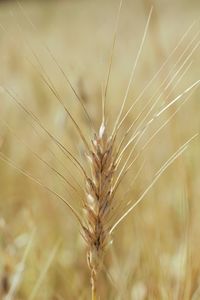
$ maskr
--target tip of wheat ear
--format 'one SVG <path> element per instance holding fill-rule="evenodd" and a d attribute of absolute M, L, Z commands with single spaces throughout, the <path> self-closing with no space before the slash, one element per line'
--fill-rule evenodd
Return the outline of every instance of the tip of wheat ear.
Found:
<path fill-rule="evenodd" d="M 112 139 L 107 136 L 105 123 L 102 124 L 97 135 L 96 133 L 91 141 L 91 150 L 87 154 L 91 169 L 90 175 L 86 179 L 86 199 L 84 203 L 84 209 L 86 213 L 87 226 L 83 227 L 84 233 L 84 237 L 88 245 L 88 264 L 92 275 L 91 277 L 93 281 L 100 269 L 101 269 L 104 251 L 110 240 L 108 226 L 106 226 L 111 211 L 112 193 L 112 186 L 115 169 L 114 154 L 114 144 Z"/>

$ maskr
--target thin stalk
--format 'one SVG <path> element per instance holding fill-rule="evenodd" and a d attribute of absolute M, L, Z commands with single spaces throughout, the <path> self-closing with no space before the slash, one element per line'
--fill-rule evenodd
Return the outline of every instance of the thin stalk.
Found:
<path fill-rule="evenodd" d="M 97 298 L 96 291 L 96 287 L 95 283 L 93 284 L 92 285 L 92 300 L 96 300 Z"/>

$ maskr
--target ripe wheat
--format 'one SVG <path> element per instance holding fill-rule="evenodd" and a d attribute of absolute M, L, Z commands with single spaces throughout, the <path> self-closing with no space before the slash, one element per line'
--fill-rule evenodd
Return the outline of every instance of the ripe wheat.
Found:
<path fill-rule="evenodd" d="M 154 95 L 146 104 L 138 116 L 124 132 L 123 138 L 119 139 L 119 132 L 122 128 L 124 122 L 131 113 L 136 105 L 142 97 L 145 91 L 158 76 L 191 30 L 192 26 L 187 30 L 178 44 L 167 59 L 125 113 L 125 107 L 133 81 L 148 30 L 153 10 L 150 11 L 136 58 L 133 65 L 131 74 L 118 116 L 112 130 L 108 127 L 107 122 L 110 114 L 106 111 L 107 91 L 111 74 L 113 54 L 115 47 L 116 38 L 120 12 L 122 4 L 121 0 L 116 21 L 116 26 L 114 34 L 113 43 L 106 82 L 102 94 L 102 114 L 101 123 L 98 130 L 93 136 L 90 143 L 82 131 L 78 121 L 73 116 L 71 111 L 67 108 L 52 82 L 44 70 L 40 75 L 43 82 L 57 99 L 72 122 L 85 148 L 85 154 L 88 168 L 85 168 L 81 161 L 62 144 L 57 137 L 50 132 L 43 124 L 41 120 L 29 109 L 23 103 L 13 91 L 4 87 L 4 91 L 10 98 L 23 112 L 27 116 L 38 126 L 82 174 L 86 185 L 83 188 L 85 192 L 85 197 L 82 201 L 82 214 L 76 210 L 68 200 L 43 183 L 31 174 L 19 167 L 5 155 L 1 151 L 0 158 L 29 178 L 57 197 L 65 203 L 77 220 L 81 228 L 81 233 L 87 245 L 87 260 L 91 275 L 92 299 L 97 299 L 97 278 L 104 265 L 104 256 L 106 249 L 112 241 L 112 234 L 115 229 L 137 205 L 141 202 L 163 173 L 186 149 L 190 142 L 197 136 L 196 134 L 179 147 L 162 165 L 160 169 L 156 172 L 153 179 L 145 189 L 141 196 L 133 202 L 117 203 L 115 199 L 118 188 L 136 162 L 150 143 L 158 134 L 171 120 L 176 114 L 184 103 L 190 98 L 193 91 L 198 87 L 200 80 L 192 84 L 178 95 L 174 97 L 166 104 L 153 114 L 156 105 L 162 96 L 162 92 L 158 97 Z M 165 77 L 162 83 L 164 93 L 170 84 L 174 79 L 178 83 L 187 72 L 191 65 L 190 59 L 195 50 L 199 47 L 199 41 L 193 46 L 192 44 L 198 36 L 197 34 L 180 57 L 181 65 L 178 69 L 173 78 Z M 139 143 L 151 125 L 162 115 L 182 99 L 184 99 L 178 107 L 162 125 L 145 142 L 138 153 L 134 155 L 135 148 Z M 80 105 L 90 122 L 93 131 L 93 124 L 81 98 L 69 79 L 48 48 L 45 48 L 67 81 L 70 87 L 73 91 Z M 70 187 L 76 191 L 76 189 L 70 181 L 54 167 L 29 148 L 32 153 Z M 31 50 L 34 56 L 42 69 L 42 65 L 33 50 Z M 4 125 L 15 135 L 14 130 L 4 122 Z M 118 205 L 123 205 L 119 210 Z"/>

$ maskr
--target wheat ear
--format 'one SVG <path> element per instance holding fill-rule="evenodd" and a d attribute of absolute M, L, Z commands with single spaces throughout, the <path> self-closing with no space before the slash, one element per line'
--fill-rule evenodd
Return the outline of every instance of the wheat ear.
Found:
<path fill-rule="evenodd" d="M 85 214 L 85 218 L 64 198 L 52 189 L 45 185 L 38 179 L 22 169 L 18 167 L 2 153 L 0 153 L 0 159 L 6 162 L 16 169 L 22 174 L 42 187 L 65 203 L 77 220 L 82 230 L 82 234 L 87 244 L 87 260 L 91 275 L 92 297 L 93 300 L 97 299 L 97 281 L 98 275 L 102 268 L 105 250 L 110 241 L 112 232 L 143 199 L 148 192 L 154 185 L 167 168 L 182 154 L 190 143 L 197 135 L 195 135 L 181 146 L 161 167 L 155 174 L 153 179 L 145 189 L 141 196 L 133 203 L 127 203 L 125 211 L 121 211 L 114 223 L 111 220 L 116 212 L 116 201 L 114 204 L 114 196 L 117 189 L 122 180 L 134 164 L 136 160 L 151 141 L 158 133 L 171 119 L 174 114 L 170 116 L 164 124 L 148 139 L 141 149 L 141 152 L 132 159 L 132 155 L 137 144 L 151 124 L 175 103 L 189 93 L 200 84 L 200 79 L 186 89 L 148 119 L 153 110 L 155 103 L 151 107 L 124 147 L 122 148 L 125 139 L 135 124 L 135 120 L 127 131 L 121 141 L 117 143 L 117 137 L 123 123 L 134 107 L 137 102 L 142 96 L 144 91 L 158 75 L 167 62 L 167 60 L 162 66 L 128 110 L 125 113 L 125 106 L 131 85 L 135 76 L 135 72 L 144 43 L 152 12 L 151 8 L 143 36 L 132 70 L 129 82 L 123 99 L 121 108 L 114 124 L 112 133 L 109 136 L 105 118 L 106 110 L 106 98 L 111 70 L 120 10 L 122 5 L 122 0 L 120 2 L 110 60 L 105 88 L 102 100 L 102 120 L 99 132 L 94 134 L 90 144 L 85 137 L 80 127 L 62 100 L 52 82 L 44 70 L 35 53 L 31 50 L 32 53 L 44 73 L 41 78 L 60 104 L 72 122 L 78 133 L 85 147 L 87 156 L 91 169 L 90 176 L 87 173 L 83 164 L 64 146 L 59 141 L 40 121 L 37 117 L 20 102 L 14 94 L 5 88 L 4 90 L 11 98 L 45 133 L 83 174 L 86 182 L 85 187 L 86 197 L 82 201 Z M 47 51 L 67 81 L 78 100 L 89 120 L 91 120 L 78 94 L 74 89 L 70 81 L 47 48 Z M 31 151 L 34 155 L 57 175 L 61 178 L 73 189 L 77 192 L 76 188 L 61 174 L 47 162 L 38 156 L 35 152 Z M 122 168 L 119 164 L 125 152 L 131 144 L 134 144 Z M 180 71 L 185 64 L 199 45 L 199 41 L 181 66 Z M 145 112 L 148 106 L 147 105 L 141 113 Z M 114 212 L 111 208 L 115 206 Z M 184 36 L 189 32 L 190 28 Z M 39 277 L 39 284 L 41 281 Z"/>
<path fill-rule="evenodd" d="M 95 134 L 92 140 L 92 150 L 88 153 L 88 157 L 91 167 L 91 176 L 86 179 L 86 199 L 84 206 L 87 216 L 87 227 L 83 227 L 84 233 L 84 237 L 88 245 L 88 250 L 87 259 L 91 274 L 91 280 L 93 299 L 95 299 L 97 274 L 98 274 L 102 267 L 103 257 L 104 251 L 109 242 L 109 232 L 105 225 L 111 209 L 112 195 L 112 185 L 115 168 L 115 164 L 113 159 L 114 155 L 113 141 L 106 135 L 106 126 L 102 123 L 98 134 Z"/>

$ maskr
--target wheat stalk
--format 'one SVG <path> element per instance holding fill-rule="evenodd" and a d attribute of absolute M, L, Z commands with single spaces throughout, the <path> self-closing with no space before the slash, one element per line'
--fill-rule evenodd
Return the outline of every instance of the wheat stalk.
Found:
<path fill-rule="evenodd" d="M 4 91 L 29 118 L 36 123 L 61 151 L 81 173 L 85 181 L 85 185 L 83 188 L 85 192 L 85 197 L 82 201 L 82 206 L 80 211 L 75 210 L 73 206 L 70 202 L 40 180 L 18 166 L 4 154 L 0 152 L 0 159 L 6 162 L 33 181 L 61 200 L 71 211 L 81 227 L 81 233 L 87 245 L 87 260 L 91 275 L 92 299 L 97 299 L 97 283 L 98 275 L 103 268 L 106 249 L 112 240 L 112 234 L 117 226 L 123 221 L 144 198 L 149 191 L 168 167 L 186 150 L 188 145 L 197 135 L 195 135 L 178 148 L 160 168 L 155 174 L 151 182 L 144 190 L 141 196 L 133 203 L 126 203 L 122 210 L 117 211 L 117 204 L 115 201 L 116 192 L 122 181 L 134 165 L 136 161 L 151 141 L 169 122 L 179 109 L 173 113 L 162 126 L 153 133 L 141 148 L 141 151 L 133 157 L 135 149 L 152 123 L 186 95 L 188 100 L 191 92 L 198 87 L 200 80 L 196 81 L 178 95 L 174 97 L 162 108 L 152 114 L 162 94 L 157 96 L 157 91 L 147 103 L 142 111 L 125 132 L 123 138 L 117 142 L 118 134 L 123 124 L 137 103 L 142 97 L 145 91 L 160 73 L 167 63 L 169 59 L 177 49 L 192 27 L 189 28 L 173 51 L 141 93 L 135 100 L 129 109 L 125 112 L 125 105 L 129 95 L 130 87 L 132 86 L 136 70 L 146 37 L 152 13 L 152 8 L 150 11 L 139 48 L 132 69 L 130 77 L 117 117 L 110 134 L 107 123 L 109 115 L 106 109 L 107 93 L 111 71 L 120 11 L 122 6 L 122 1 L 120 1 L 116 22 L 112 47 L 105 87 L 102 94 L 102 117 L 100 127 L 89 143 L 77 121 L 66 106 L 49 77 L 46 73 L 34 51 L 30 49 L 43 72 L 40 73 L 41 79 L 55 97 L 71 120 L 85 148 L 87 163 L 85 167 L 80 160 L 63 145 L 56 136 L 51 133 L 31 110 L 26 107 L 16 94 L 4 87 Z M 188 62 L 194 52 L 198 47 L 200 43 L 198 42 L 190 49 L 191 44 L 198 36 L 197 34 L 184 52 L 190 51 L 178 70 L 171 79 L 166 76 L 161 84 L 163 93 L 173 80 L 179 82 L 191 66 L 191 62 L 187 65 Z M 69 79 L 48 48 L 45 48 L 65 78 L 70 87 L 74 93 L 88 119 L 92 130 L 94 129 L 91 119 L 79 95 L 76 91 Z M 76 192 L 76 188 L 70 181 L 47 162 L 41 158 L 33 151 L 29 149 L 34 155 L 64 181 L 64 183 Z M 121 165 L 125 153 L 129 153 L 128 154 L 123 165 Z M 136 128 L 134 127 L 136 123 L 143 117 Z M 3 121 L 9 130 L 14 130 Z M 132 135 L 126 140 L 130 132 Z M 87 166 L 89 166 L 90 172 L 88 172 Z M 177 76 L 182 73 L 177 80 Z M 132 134 L 133 127 L 135 129 Z"/>

